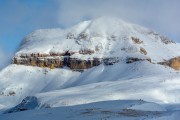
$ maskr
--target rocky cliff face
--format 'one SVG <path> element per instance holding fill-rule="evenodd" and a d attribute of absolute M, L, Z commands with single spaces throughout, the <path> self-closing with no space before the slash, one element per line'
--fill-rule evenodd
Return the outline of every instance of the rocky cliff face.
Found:
<path fill-rule="evenodd" d="M 115 63 L 119 62 L 119 59 L 117 57 L 111 58 L 96 58 L 85 60 L 71 57 L 71 54 L 72 56 L 73 52 L 68 52 L 68 51 L 64 53 L 43 54 L 37 53 L 39 54 L 26 54 L 14 57 L 12 63 L 15 64 L 25 65 L 30 66 L 47 67 L 52 69 L 57 68 L 68 67 L 73 70 L 82 70 L 94 67 L 95 66 L 97 66 L 101 64 L 109 65 L 113 65 Z M 88 54 L 86 53 L 81 51 L 80 53 L 83 54 Z M 89 52 L 88 53 L 89 55 Z"/>
<path fill-rule="evenodd" d="M 84 60 L 76 58 L 72 58 L 71 55 L 74 53 L 72 52 L 70 53 L 68 52 L 60 54 L 59 53 L 47 54 L 39 54 L 41 53 L 35 54 L 27 54 L 16 57 L 14 57 L 12 63 L 15 64 L 31 66 L 46 67 L 53 69 L 56 68 L 68 67 L 73 70 L 81 71 L 85 69 L 91 68 L 95 66 L 97 66 L 101 64 L 108 65 L 112 65 L 119 62 L 121 60 L 117 57 L 111 58 L 95 58 L 87 60 Z M 168 66 L 176 70 L 180 70 L 180 57 L 176 57 L 169 60 L 165 60 L 164 62 L 158 62 L 157 64 Z M 128 64 L 140 61 L 147 61 L 151 63 L 152 63 L 150 58 L 143 59 L 139 58 L 131 57 L 127 57 L 125 61 Z"/>
<path fill-rule="evenodd" d="M 163 65 L 168 66 L 176 70 L 180 70 L 180 57 L 176 57 L 168 60 L 164 60 L 164 62 L 159 62 L 159 64 Z"/>

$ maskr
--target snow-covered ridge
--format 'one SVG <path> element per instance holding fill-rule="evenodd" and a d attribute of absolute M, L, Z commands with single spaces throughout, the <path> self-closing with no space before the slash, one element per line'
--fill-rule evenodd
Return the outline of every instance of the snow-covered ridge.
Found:
<path fill-rule="evenodd" d="M 43 67 L 56 68 L 60 68 L 66 66 L 72 69 L 86 69 L 104 63 L 108 65 L 111 65 L 120 61 L 129 61 L 128 58 L 131 58 L 135 60 L 147 60 L 154 63 L 161 63 L 165 61 L 173 58 L 179 56 L 180 49 L 179 45 L 165 37 L 149 29 L 142 27 L 138 25 L 128 23 L 117 18 L 105 17 L 101 17 L 90 21 L 85 21 L 80 23 L 76 25 L 71 28 L 63 30 L 61 29 L 45 29 L 37 30 L 25 37 L 21 44 L 19 51 L 16 54 L 13 60 L 13 64 L 18 64 L 36 66 Z M 68 55 L 68 59 L 66 58 Z"/>
<path fill-rule="evenodd" d="M 75 53 L 71 57 L 82 59 L 95 58 L 123 57 L 125 58 L 128 56 L 134 56 L 143 58 L 147 56 L 153 60 L 153 61 L 157 61 L 161 62 L 165 59 L 169 58 L 169 59 L 179 55 L 177 52 L 180 48 L 178 48 L 176 44 L 171 43 L 175 43 L 165 37 L 156 33 L 149 29 L 136 25 L 125 22 L 117 18 L 109 17 L 102 17 L 89 21 L 85 21 L 76 25 L 71 28 L 63 30 L 61 29 L 45 29 L 37 30 L 25 37 L 20 46 L 19 51 L 17 51 L 16 56 L 20 56 L 24 54 L 41 53 L 41 54 L 60 53 L 58 54 L 64 53 L 67 51 Z M 81 54 L 80 50 L 81 52 L 86 50 L 92 51 L 92 54 Z M 145 54 L 141 52 L 141 48 L 147 52 L 145 56 Z"/>

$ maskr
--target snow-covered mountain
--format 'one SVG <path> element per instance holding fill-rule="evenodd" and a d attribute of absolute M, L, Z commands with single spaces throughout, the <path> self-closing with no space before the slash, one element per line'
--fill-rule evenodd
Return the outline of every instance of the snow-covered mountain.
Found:
<path fill-rule="evenodd" d="M 127 23 L 123 21 L 116 18 L 103 17 L 90 21 L 85 21 L 71 28 L 65 30 L 57 29 L 53 29 L 37 30 L 25 37 L 21 44 L 19 51 L 15 54 L 18 56 L 25 54 L 39 53 L 43 54 L 57 53 L 61 54 L 67 51 L 74 53 L 71 56 L 71 57 L 83 59 L 100 58 L 118 57 L 125 58 L 128 56 L 132 56 L 146 58 L 148 57 L 152 59 L 153 62 L 160 62 L 164 59 L 169 59 L 175 56 L 179 55 L 177 51 L 179 51 L 178 45 L 175 44 L 170 40 L 164 36 L 158 34 L 149 29 L 136 25 Z M 79 52 L 87 50 L 92 51 L 89 55 L 88 53 L 84 55 Z M 146 51 L 141 51 L 142 48 Z"/>
<path fill-rule="evenodd" d="M 140 107 L 132 107 L 140 104 L 138 101 L 146 100 L 148 105 L 144 101 L 141 110 L 146 111 L 145 108 L 152 106 L 151 111 L 158 111 L 161 107 L 161 111 L 165 111 L 169 108 L 155 104 L 157 103 L 162 104 L 180 104 L 180 80 L 179 82 L 180 75 L 178 70 L 180 69 L 180 44 L 174 42 L 166 37 L 151 30 L 138 25 L 128 23 L 117 18 L 107 17 L 101 17 L 90 21 L 85 21 L 65 30 L 59 29 L 47 29 L 37 30 L 25 37 L 14 57 L 12 64 L 7 67 L 0 72 L 0 109 L 2 112 L 6 111 L 6 113 L 31 109 L 35 109 L 57 107 L 79 105 L 90 103 L 103 101 L 124 100 L 126 104 L 131 104 L 132 101 L 125 101 L 128 100 L 137 100 L 131 107 L 121 107 L 124 109 L 131 109 L 135 110 Z M 123 101 L 119 101 L 118 105 Z M 150 104 L 148 102 L 156 102 Z"/>

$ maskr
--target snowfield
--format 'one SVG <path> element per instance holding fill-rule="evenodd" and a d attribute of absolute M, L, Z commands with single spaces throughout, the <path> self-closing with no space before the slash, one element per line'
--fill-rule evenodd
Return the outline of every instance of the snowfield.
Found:
<path fill-rule="evenodd" d="M 21 44 L 21 45 L 15 56 L 20 56 L 21 54 L 42 53 L 73 51 L 76 52 L 71 57 L 82 59 L 104 58 L 117 57 L 121 60 L 113 65 L 106 65 L 102 64 L 80 72 L 78 71 L 74 71 L 67 67 L 53 69 L 30 66 L 18 65 L 12 64 L 0 71 L 0 120 L 54 120 L 86 120 L 84 119 L 90 120 L 94 119 L 101 120 L 136 120 L 180 120 L 180 72 L 169 67 L 157 64 L 155 63 L 164 61 L 174 57 L 180 56 L 180 43 L 175 43 L 161 35 L 146 28 L 125 22 L 116 18 L 102 17 L 89 21 L 85 21 L 68 29 L 53 29 L 37 30 L 25 37 Z M 126 57 L 132 57 L 145 59 L 150 58 L 152 62 L 144 61 L 139 61 L 128 64 L 126 62 Z M 93 54 L 83 55 L 78 53 L 78 51 L 84 49 L 89 49 L 96 52 Z M 134 38 L 140 39 L 137 43 L 132 42 Z M 140 51 L 143 47 L 147 53 Z"/>
<path fill-rule="evenodd" d="M 180 99 L 178 90 L 180 86 L 179 85 L 179 79 L 180 74 L 169 67 L 167 68 L 161 65 L 152 64 L 148 62 L 138 62 L 130 64 L 124 64 L 118 63 L 112 66 L 108 66 L 102 65 L 89 69 L 81 73 L 81 72 L 72 71 L 68 68 L 60 69 L 53 69 L 33 67 L 20 65 L 11 65 L 3 70 L 0 74 L 1 81 L 0 87 L 3 93 L 0 97 L 0 104 L 4 105 L 7 107 L 11 107 L 21 102 L 23 98 L 37 94 L 40 98 L 44 98 L 45 101 L 49 99 L 56 103 L 61 104 L 73 105 L 94 102 L 104 100 L 130 99 L 143 99 L 149 101 L 167 103 L 167 102 L 174 103 L 178 103 Z M 63 102 L 55 102 L 56 98 L 60 99 Z M 51 105 L 56 107 L 59 105 Z M 16 94 L 10 94 L 14 92 Z"/>
<path fill-rule="evenodd" d="M 95 118 L 100 119 L 105 114 L 100 111 L 96 113 L 92 112 L 93 116 L 88 118 L 87 115 L 78 118 L 77 115 L 82 113 L 81 108 L 79 111 L 79 106 L 75 107 L 74 113 L 71 112 L 71 108 L 66 108 L 65 106 L 73 106 L 91 103 L 98 102 L 100 105 L 102 101 L 123 100 L 129 104 L 130 104 L 128 100 L 136 100 L 141 102 L 143 99 L 143 104 L 136 104 L 132 106 L 130 105 L 126 107 L 121 109 L 117 106 L 113 106 L 117 111 L 111 114 L 111 119 L 117 119 L 122 117 L 124 119 L 133 119 L 132 114 L 125 116 L 117 113 L 115 113 L 125 109 L 135 110 L 141 115 L 137 119 L 142 119 L 146 116 L 152 116 L 147 119 L 154 118 L 163 119 L 167 115 L 169 120 L 179 120 L 175 116 L 179 116 L 178 111 L 180 108 L 177 107 L 174 111 L 173 109 L 174 107 L 167 111 L 166 110 L 166 106 L 171 107 L 167 104 L 178 104 L 180 99 L 179 88 L 180 88 L 179 73 L 170 68 L 166 68 L 160 65 L 152 65 L 148 62 L 138 62 L 127 65 L 125 65 L 118 63 L 112 66 L 106 66 L 102 65 L 89 69 L 82 73 L 78 72 L 72 71 L 66 68 L 64 69 L 55 69 L 53 70 L 45 68 L 44 69 L 36 67 L 35 68 L 27 66 L 13 65 L 9 66 L 8 70 L 17 68 L 22 71 L 21 78 L 23 78 L 29 74 L 27 81 L 22 81 L 22 79 L 18 79 L 19 77 L 13 81 L 8 81 L 4 78 L 2 85 L 7 85 L 5 94 L 9 92 L 9 90 L 14 90 L 16 94 L 12 96 L 0 96 L 1 104 L 7 109 L 2 109 L 2 111 L 9 111 L 13 112 L 25 109 L 29 110 L 38 109 L 42 109 L 42 111 L 38 111 L 43 114 L 37 115 L 37 111 L 24 112 L 27 113 L 23 116 L 28 118 L 33 117 L 35 119 L 50 119 L 51 117 L 57 120 L 59 115 L 63 119 L 68 119 L 69 114 L 77 117 L 71 117 L 71 119 L 85 119 L 83 118 L 91 119 Z M 14 115 L 19 119 L 20 119 L 20 113 L 15 113 L 7 114 L 0 116 L 5 118 L 8 116 L 13 119 Z M 160 116 L 156 116 L 156 111 L 165 111 Z M 34 96 L 35 100 L 31 97 L 27 97 L 24 102 L 20 102 L 27 96 Z M 49 117 L 43 118 L 45 113 L 47 114 L 50 113 Z M 63 109 L 68 109 L 65 111 L 70 111 L 69 113 L 59 112 L 65 110 Z M 27 70 L 30 69 L 32 73 L 28 72 L 22 72 Z M 112 105 L 108 103 L 105 107 L 109 107 Z M 20 103 L 20 105 L 13 108 L 10 108 Z M 18 83 L 21 82 L 21 86 L 19 89 Z M 152 103 L 144 103 L 146 101 L 154 102 Z M 117 70 L 119 70 L 119 74 L 116 74 Z M 103 81 L 101 76 L 105 76 Z M 57 80 L 59 79 L 64 79 L 64 81 Z M 126 69 L 127 73 L 122 70 Z M 27 86 L 31 86 L 27 90 Z M 60 77 L 61 72 L 64 72 Z M 122 105 L 126 105 L 123 102 Z M 65 113 L 67 116 L 63 116 Z M 58 107 L 55 109 L 51 108 Z M 46 74 L 43 72 L 46 71 Z M 86 112 L 86 109 L 83 110 Z M 6 72 L 3 74 L 7 74 Z M 96 105 L 92 105 L 96 107 Z M 56 77 L 58 76 L 61 78 Z"/>
<path fill-rule="evenodd" d="M 31 110 L 22 112 L 12 113 L 0 115 L 0 119 L 3 120 L 21 120 L 19 119 L 26 120 L 55 120 L 60 120 L 58 119 L 67 120 L 93 120 L 91 119 L 98 120 L 121 120 L 119 119 L 126 120 L 179 120 L 180 116 L 180 111 L 176 111 L 174 112 L 170 111 L 166 111 L 163 107 L 157 104 L 153 103 L 146 102 L 141 100 L 128 100 L 122 101 L 124 100 L 118 101 L 120 100 L 116 101 L 106 101 L 100 102 L 81 105 L 71 106 L 67 107 L 53 108 L 37 110 Z M 143 107 L 139 111 L 140 106 Z"/>

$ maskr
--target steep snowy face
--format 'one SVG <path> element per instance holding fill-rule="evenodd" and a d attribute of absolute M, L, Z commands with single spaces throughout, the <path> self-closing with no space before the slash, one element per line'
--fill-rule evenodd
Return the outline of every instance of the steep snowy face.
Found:
<path fill-rule="evenodd" d="M 63 30 L 59 29 L 51 29 L 37 30 L 25 37 L 21 44 L 19 51 L 15 55 L 13 63 L 18 64 L 30 65 L 35 66 L 55 68 L 59 68 L 64 66 L 68 66 L 72 69 L 86 69 L 104 63 L 108 65 L 111 64 L 111 65 L 117 62 L 125 62 L 130 63 L 136 61 L 143 60 L 147 60 L 154 63 L 160 63 L 165 65 L 166 60 L 171 59 L 180 55 L 180 45 L 173 42 L 166 37 L 159 34 L 149 29 L 133 24 L 128 23 L 121 20 L 117 18 L 109 17 L 102 17 L 89 21 L 85 21 L 80 23 L 76 25 L 71 28 Z M 180 65 L 180 61 L 178 61 L 179 66 Z M 68 59 L 64 58 L 68 56 Z M 180 67 L 176 67 L 179 69 Z"/>

